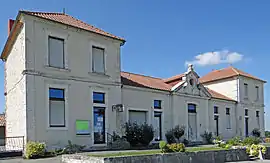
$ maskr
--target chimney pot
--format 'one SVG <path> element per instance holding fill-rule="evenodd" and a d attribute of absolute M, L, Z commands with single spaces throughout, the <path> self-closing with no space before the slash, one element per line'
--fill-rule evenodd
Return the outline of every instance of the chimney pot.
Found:
<path fill-rule="evenodd" d="M 9 35 L 11 31 L 15 21 L 16 20 L 10 19 L 8 21 L 8 35 Z"/>

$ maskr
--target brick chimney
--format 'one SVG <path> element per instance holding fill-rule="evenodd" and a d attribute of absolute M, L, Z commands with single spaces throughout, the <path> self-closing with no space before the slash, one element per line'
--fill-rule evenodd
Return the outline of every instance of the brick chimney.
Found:
<path fill-rule="evenodd" d="M 16 20 L 10 19 L 8 21 L 8 37 L 12 29 L 13 25 L 15 21 Z"/>

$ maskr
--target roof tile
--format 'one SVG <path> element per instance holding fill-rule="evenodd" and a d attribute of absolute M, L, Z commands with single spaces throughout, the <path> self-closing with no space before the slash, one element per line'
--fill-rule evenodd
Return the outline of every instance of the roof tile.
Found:
<path fill-rule="evenodd" d="M 37 17 L 46 19 L 60 23 L 68 25 L 85 30 L 95 33 L 112 38 L 117 39 L 124 42 L 126 41 L 122 38 L 111 34 L 93 26 L 75 18 L 69 15 L 63 13 L 45 12 L 38 12 L 24 11 L 20 11 L 20 12 Z"/>
<path fill-rule="evenodd" d="M 205 83 L 215 81 L 220 80 L 237 76 L 242 76 L 250 78 L 257 80 L 259 80 L 263 82 L 266 82 L 262 80 L 249 74 L 235 68 L 231 66 L 223 69 L 217 70 L 215 70 L 207 74 L 199 79 L 201 83 Z"/>

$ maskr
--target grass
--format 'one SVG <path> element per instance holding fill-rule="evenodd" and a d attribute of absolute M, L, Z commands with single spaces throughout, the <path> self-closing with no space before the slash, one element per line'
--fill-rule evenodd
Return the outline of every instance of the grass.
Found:
<path fill-rule="evenodd" d="M 158 148 L 158 150 L 142 150 L 142 151 L 122 152 L 105 153 L 98 154 L 98 153 L 94 154 L 90 154 L 87 156 L 98 157 L 114 157 L 127 156 L 131 156 L 148 155 L 161 154 L 161 152 Z M 217 147 L 188 147 L 187 149 L 186 147 L 186 152 L 190 152 L 207 151 L 224 150 L 224 149 Z"/>

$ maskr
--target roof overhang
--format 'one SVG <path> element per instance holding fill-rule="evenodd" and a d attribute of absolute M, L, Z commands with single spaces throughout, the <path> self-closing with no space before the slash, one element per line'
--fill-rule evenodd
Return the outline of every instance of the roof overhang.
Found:
<path fill-rule="evenodd" d="M 1 60 L 2 58 L 2 61 L 6 61 L 12 47 L 18 35 L 18 34 L 21 30 L 23 26 L 23 24 L 20 20 L 21 14 L 19 11 L 19 14 L 18 14 L 14 23 L 11 30 L 4 47 L 0 57 Z"/>

